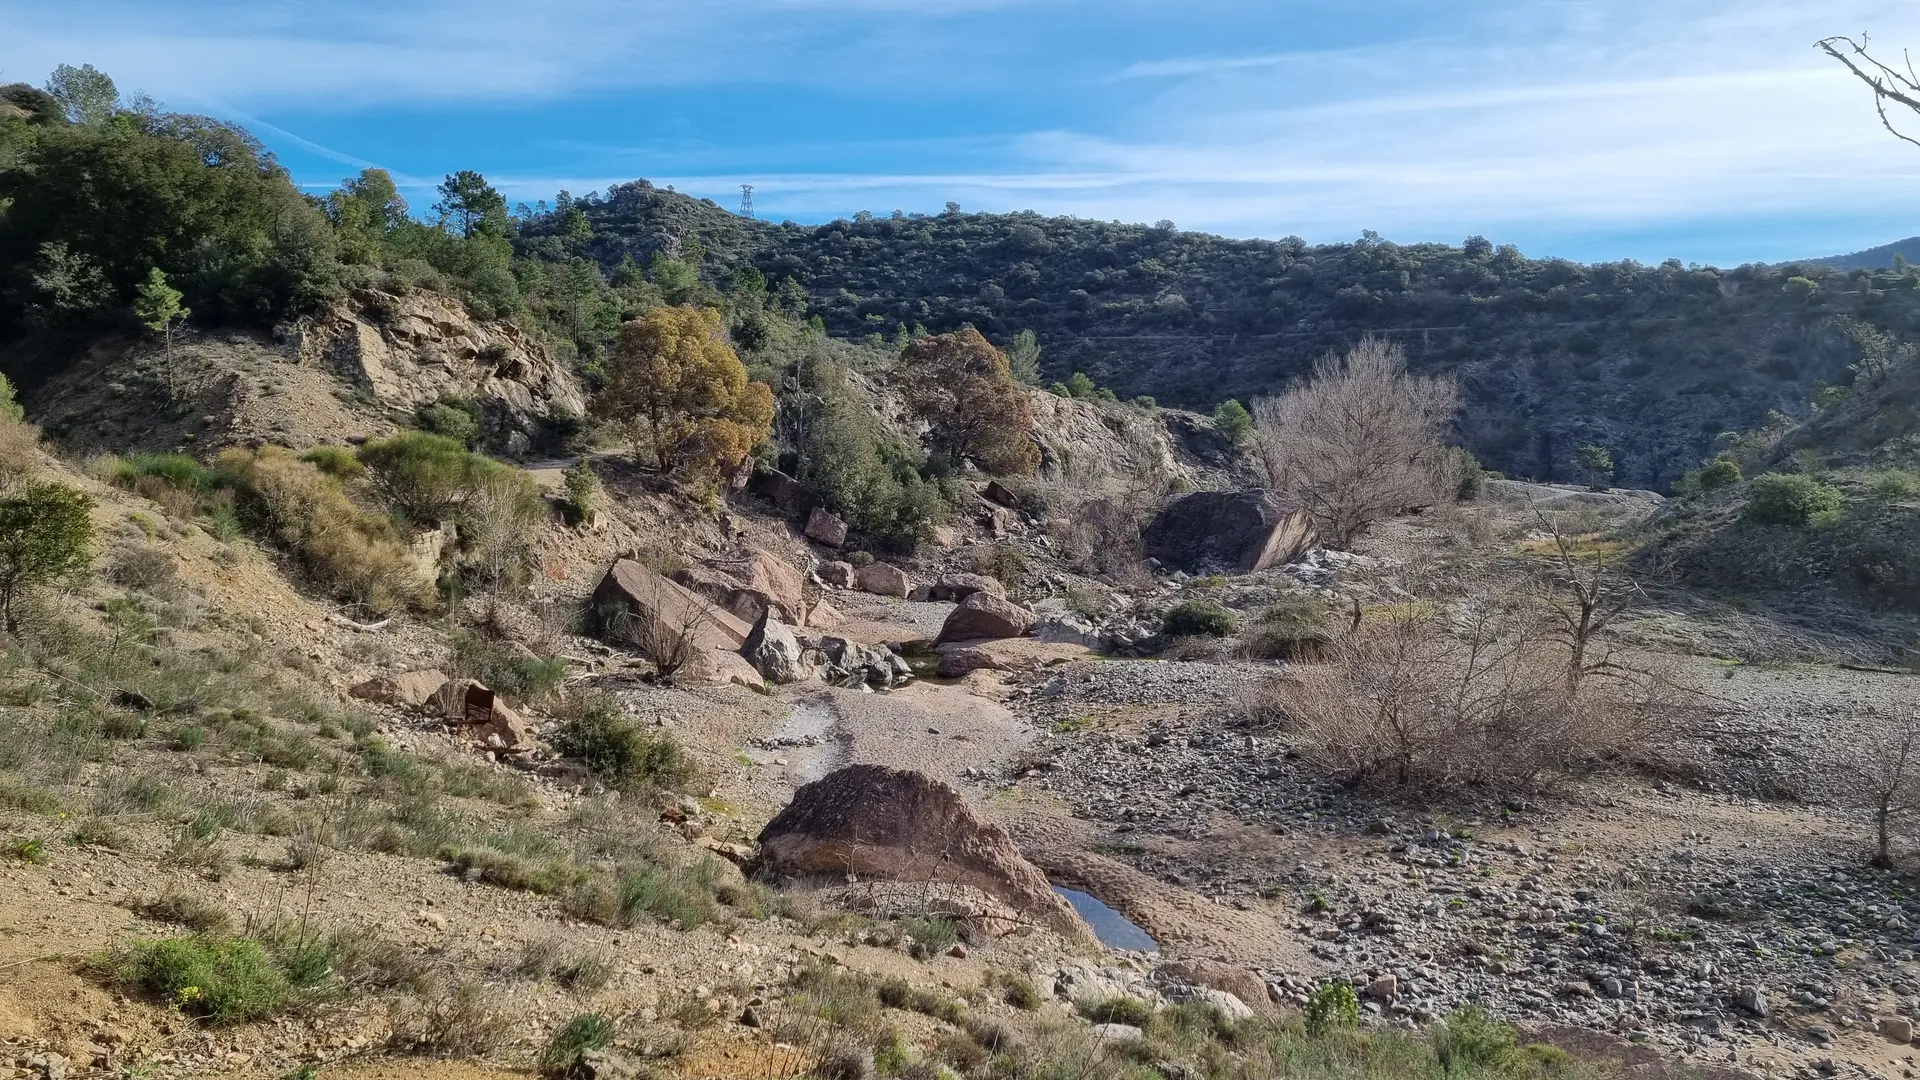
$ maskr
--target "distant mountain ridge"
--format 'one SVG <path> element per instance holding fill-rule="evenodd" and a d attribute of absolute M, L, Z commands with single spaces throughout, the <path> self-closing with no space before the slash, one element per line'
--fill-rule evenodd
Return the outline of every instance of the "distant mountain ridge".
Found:
<path fill-rule="evenodd" d="M 1881 270 L 1894 268 L 1895 256 L 1899 255 L 1909 263 L 1920 261 L 1920 236 L 1914 236 L 1888 244 L 1847 254 L 1800 260 L 1803 263 L 1828 267 L 1842 271 L 1850 271 L 1856 269 Z"/>
<path fill-rule="evenodd" d="M 608 273 L 660 253 L 695 253 L 705 280 L 726 283 L 749 266 L 778 288 L 797 291 L 831 334 L 852 338 L 973 325 L 998 344 L 1027 329 L 1038 335 L 1047 380 L 1083 371 L 1124 398 L 1149 394 L 1162 403 L 1207 410 L 1222 400 L 1272 393 L 1309 370 L 1315 359 L 1372 333 L 1404 345 L 1414 367 L 1457 377 L 1466 400 L 1459 438 L 1490 467 L 1542 480 L 1577 477 L 1576 451 L 1588 443 L 1612 448 L 1622 485 L 1662 488 L 1712 453 L 1719 433 L 1758 428 L 1773 410 L 1801 416 L 1819 385 L 1846 382 L 1859 350 L 1835 324 L 1844 315 L 1904 338 L 1920 336 L 1920 275 L 1880 272 L 1864 283 L 1812 262 L 1724 269 L 1528 258 L 1515 248 L 1472 236 L 1461 245 L 1397 244 L 1371 233 L 1346 244 L 1312 245 L 1300 239 L 1238 240 L 1175 228 L 1023 213 L 865 214 L 816 226 L 750 220 L 642 180 L 571 202 L 567 211 L 525 221 L 515 240 L 528 252 L 573 243 Z"/>

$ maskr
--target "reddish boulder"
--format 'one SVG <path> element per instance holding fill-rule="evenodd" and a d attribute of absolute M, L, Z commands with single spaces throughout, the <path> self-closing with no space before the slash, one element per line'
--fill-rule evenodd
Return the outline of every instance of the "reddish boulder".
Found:
<path fill-rule="evenodd" d="M 815 507 L 809 515 L 804 532 L 808 538 L 830 547 L 840 548 L 847 542 L 848 526 L 843 520 L 820 507 Z"/>
<path fill-rule="evenodd" d="M 732 652 L 743 646 L 752 626 L 634 560 L 621 558 L 612 565 L 593 595 L 592 609 L 606 637 L 624 640 L 633 635 L 621 633 L 623 627 L 655 622 L 675 630 L 686 628 L 700 648 Z"/>
<path fill-rule="evenodd" d="M 416 708 L 426 705 L 447 681 L 446 673 L 435 669 L 411 671 L 376 677 L 351 687 L 348 692 L 350 696 L 379 704 Z"/>
<path fill-rule="evenodd" d="M 759 547 L 749 547 L 734 557 L 707 560 L 705 564 L 676 572 L 672 579 L 750 625 L 770 610 L 776 619 L 791 624 L 798 623 L 803 599 L 803 580 L 798 570 L 775 555 Z"/>
<path fill-rule="evenodd" d="M 857 570 L 857 580 L 860 590 L 875 595 L 902 598 L 908 597 L 911 587 L 907 574 L 898 567 L 884 562 L 875 562 Z"/>
<path fill-rule="evenodd" d="M 1090 929 L 1052 889 L 1043 874 L 1022 855 L 1004 828 L 977 816 L 957 790 L 918 772 L 855 764 L 804 786 L 760 834 L 756 871 L 769 877 L 845 879 L 849 874 L 894 881 L 947 883 L 977 888 L 1034 921 L 1076 939 L 1090 940 Z"/>
<path fill-rule="evenodd" d="M 948 642 L 1019 637 L 1027 633 L 1034 623 L 1034 616 L 1025 609 L 1001 597 L 982 591 L 969 595 L 948 617 L 935 641 L 936 645 Z"/>
<path fill-rule="evenodd" d="M 977 592 L 985 592 L 1004 599 L 1006 595 L 1005 588 L 997 579 L 974 573 L 951 573 L 943 575 L 926 589 L 927 599 L 936 601 L 959 602 Z"/>

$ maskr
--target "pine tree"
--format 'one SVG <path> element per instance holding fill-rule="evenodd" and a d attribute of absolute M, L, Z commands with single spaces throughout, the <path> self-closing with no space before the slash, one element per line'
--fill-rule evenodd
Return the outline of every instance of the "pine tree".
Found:
<path fill-rule="evenodd" d="M 133 309 L 136 316 L 146 327 L 162 334 L 165 344 L 165 363 L 169 388 L 172 386 L 173 361 L 171 347 L 173 335 L 191 314 L 191 309 L 181 303 L 183 294 L 170 285 L 165 274 L 155 266 L 137 288 Z"/>

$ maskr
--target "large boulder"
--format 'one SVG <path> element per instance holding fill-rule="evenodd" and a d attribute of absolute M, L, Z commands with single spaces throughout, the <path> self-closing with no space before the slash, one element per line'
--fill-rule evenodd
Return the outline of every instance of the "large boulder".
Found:
<path fill-rule="evenodd" d="M 677 676 L 758 687 L 763 683 L 760 673 L 738 653 L 751 633 L 751 626 L 703 597 L 662 576 L 634 560 L 620 559 L 612 565 L 593 595 L 590 608 L 603 638 L 636 648 L 662 666 L 676 657 L 682 666 Z M 674 657 L 659 655 L 663 650 L 674 652 Z"/>
<path fill-rule="evenodd" d="M 1022 855 L 1004 828 L 978 817 L 956 789 L 917 772 L 864 764 L 846 767 L 799 789 L 792 801 L 762 831 L 756 870 L 767 877 L 845 879 L 848 874 L 894 881 L 947 883 L 975 887 L 1038 923 L 1079 940 L 1091 940 L 1091 931 L 1065 900 L 1053 892 L 1043 874 Z"/>
<path fill-rule="evenodd" d="M 960 678 L 980 670 L 1003 670 L 1005 665 L 987 650 L 975 647 L 961 647 L 941 651 L 938 673 L 941 678 Z"/>
<path fill-rule="evenodd" d="M 935 641 L 936 645 L 948 642 L 1017 637 L 1026 634 L 1033 624 L 1034 616 L 1025 609 L 1001 597 L 982 591 L 971 594 L 950 613 Z"/>
<path fill-rule="evenodd" d="M 829 547 L 840 548 L 847 542 L 848 527 L 845 521 L 821 507 L 816 506 L 810 511 L 804 531 L 806 537 Z"/>
<path fill-rule="evenodd" d="M 948 602 L 959 602 L 976 592 L 987 592 L 997 597 L 1006 598 L 1005 587 L 997 579 L 974 573 L 954 572 L 944 574 L 931 584 L 915 590 L 917 599 Z"/>
<path fill-rule="evenodd" d="M 673 580 L 714 603 L 745 622 L 752 623 L 771 609 L 778 620 L 792 624 L 799 623 L 803 601 L 803 578 L 798 570 L 772 553 L 757 547 L 748 547 L 736 556 L 709 560 L 703 564 L 676 572 Z"/>
<path fill-rule="evenodd" d="M 1234 1003 L 1249 1012 L 1266 1010 L 1268 1003 L 1265 980 L 1249 969 L 1209 959 L 1192 959 L 1163 964 L 1155 973 L 1155 980 L 1221 993 L 1235 999 Z M 1240 1011 L 1227 1007 L 1229 1014 Z"/>
<path fill-rule="evenodd" d="M 906 598 L 911 590 L 911 584 L 905 572 L 898 567 L 888 563 L 876 561 L 858 569 L 856 580 L 861 591 L 876 595 L 900 598 Z"/>
<path fill-rule="evenodd" d="M 733 651 L 740 649 L 752 629 L 749 624 L 688 589 L 634 560 L 621 558 L 613 564 L 592 596 L 592 608 L 604 635 L 618 637 L 622 621 L 646 622 L 656 620 L 673 629 L 688 628 L 696 644 Z"/>
<path fill-rule="evenodd" d="M 427 704 L 447 681 L 447 674 L 437 669 L 426 669 L 380 676 L 355 685 L 348 690 L 350 696 L 373 703 L 412 708 L 418 708 Z"/>
<path fill-rule="evenodd" d="M 801 645 L 788 628 L 772 618 L 772 612 L 763 612 L 741 648 L 741 654 L 762 675 L 771 682 L 785 684 L 802 681 L 812 673 Z"/>
<path fill-rule="evenodd" d="M 1243 491 L 1205 491 L 1179 497 L 1162 509 L 1142 532 L 1143 550 L 1166 567 L 1191 573 L 1255 571 L 1293 561 L 1313 544 L 1314 534 L 1309 516 L 1297 505 L 1275 491 L 1256 489 Z"/>
<path fill-rule="evenodd" d="M 857 580 L 857 570 L 849 563 L 836 560 L 829 560 L 820 563 L 816 570 L 816 575 L 823 584 L 841 588 L 852 588 Z"/>

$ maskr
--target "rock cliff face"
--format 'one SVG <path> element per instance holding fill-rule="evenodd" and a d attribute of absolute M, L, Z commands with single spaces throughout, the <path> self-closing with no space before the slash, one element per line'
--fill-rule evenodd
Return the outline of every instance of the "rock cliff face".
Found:
<path fill-rule="evenodd" d="M 1206 475 L 1231 465 L 1234 454 L 1199 416 L 1169 412 L 1156 413 L 1119 404 L 1064 398 L 1039 389 L 1027 393 L 1036 420 L 1036 435 L 1042 451 L 1041 476 L 1046 479 L 1090 480 L 1157 477 L 1185 486 L 1208 486 Z"/>
<path fill-rule="evenodd" d="M 513 324 L 473 319 L 455 299 L 422 291 L 400 295 L 367 291 L 284 329 L 277 340 L 243 330 L 190 331 L 176 339 L 170 353 L 157 342 L 103 339 L 68 360 L 27 395 L 30 416 L 71 451 L 213 451 L 226 446 L 284 445 L 298 449 L 385 435 L 412 421 L 415 410 L 449 395 L 471 400 L 482 413 L 486 448 L 511 453 L 534 451 L 585 411 L 585 396 L 574 375 Z"/>
<path fill-rule="evenodd" d="M 1024 858 L 1004 828 L 979 818 L 955 789 L 919 773 L 873 765 L 853 765 L 801 788 L 787 807 L 767 825 L 760 838 L 759 871 L 776 877 L 844 877 L 850 874 L 892 881 L 939 883 L 976 888 L 1043 925 L 1074 938 L 1091 940 L 1091 931 L 1066 901 L 1052 891 L 1044 875 Z"/>
<path fill-rule="evenodd" d="M 304 363 L 319 363 L 385 405 L 411 411 L 447 396 L 471 399 L 482 407 L 488 441 L 513 454 L 534 448 L 552 424 L 585 414 L 585 395 L 573 374 L 550 358 L 541 346 L 513 323 L 474 320 L 454 298 L 416 290 L 403 295 L 365 290 L 351 300 L 300 322 L 287 335 L 291 351 Z"/>

